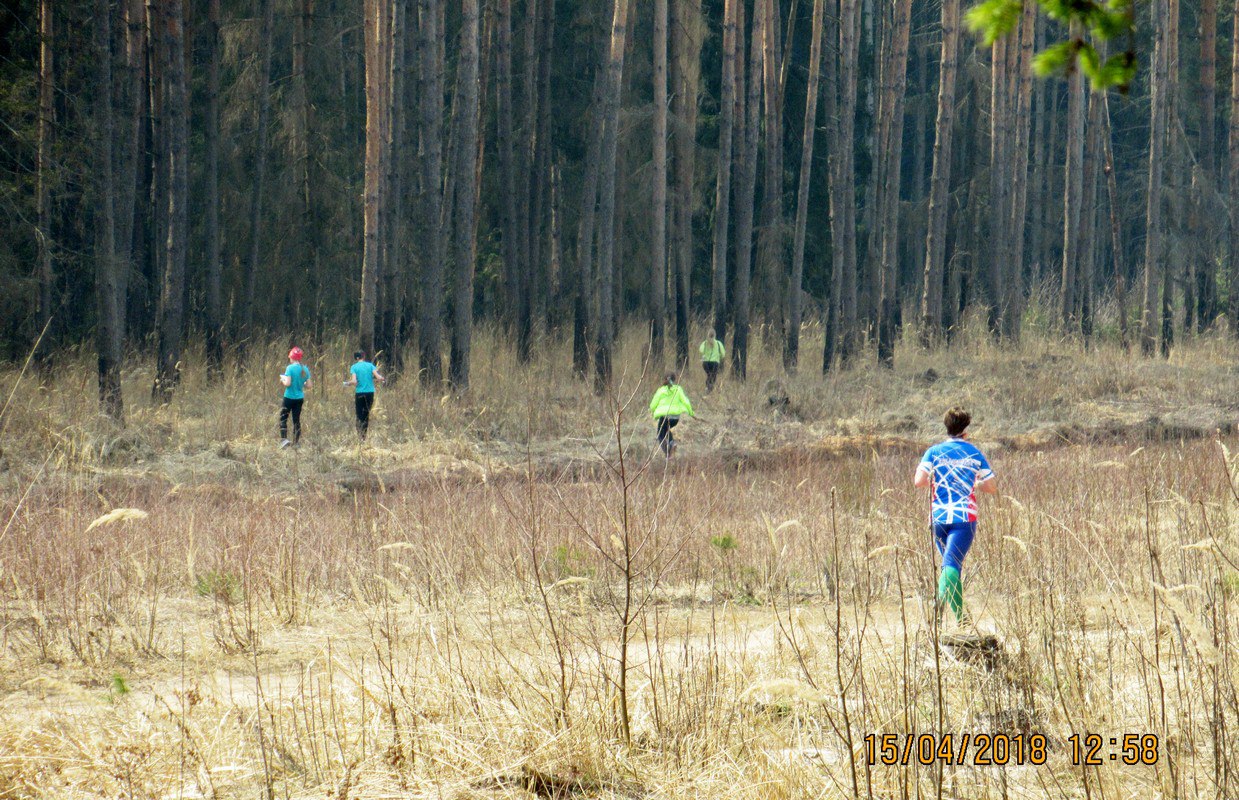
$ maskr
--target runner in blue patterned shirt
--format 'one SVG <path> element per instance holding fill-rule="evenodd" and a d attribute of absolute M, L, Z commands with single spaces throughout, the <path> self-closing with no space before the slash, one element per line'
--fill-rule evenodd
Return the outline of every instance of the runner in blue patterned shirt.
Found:
<path fill-rule="evenodd" d="M 964 560 L 973 542 L 977 521 L 976 491 L 996 495 L 997 486 L 994 474 L 984 454 L 966 439 L 966 429 L 971 421 L 970 413 L 959 407 L 953 407 L 945 414 L 944 421 L 948 436 L 947 440 L 928 449 L 917 468 L 913 484 L 920 488 L 932 488 L 931 525 L 936 545 L 943 559 L 938 590 L 938 602 L 949 605 L 960 623 L 965 625 L 968 619 L 963 602 L 961 575 Z"/>

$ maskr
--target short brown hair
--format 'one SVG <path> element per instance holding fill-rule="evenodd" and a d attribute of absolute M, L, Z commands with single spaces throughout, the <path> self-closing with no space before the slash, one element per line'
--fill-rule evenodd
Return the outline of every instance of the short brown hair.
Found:
<path fill-rule="evenodd" d="M 964 432 L 971 422 L 971 416 L 966 410 L 958 406 L 949 409 L 944 416 L 944 422 L 948 435 L 953 436 L 958 436 Z"/>

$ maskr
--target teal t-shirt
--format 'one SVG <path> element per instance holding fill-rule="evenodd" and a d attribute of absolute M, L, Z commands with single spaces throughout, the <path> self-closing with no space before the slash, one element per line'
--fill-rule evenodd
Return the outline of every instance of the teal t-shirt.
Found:
<path fill-rule="evenodd" d="M 362 361 L 354 364 L 350 369 L 351 373 L 357 380 L 355 393 L 359 394 L 371 394 L 375 392 L 374 374 L 376 370 L 376 366 L 372 363 L 367 361 Z"/>
<path fill-rule="evenodd" d="M 304 386 L 310 379 L 310 371 L 305 367 L 300 364 L 292 363 L 287 368 L 284 374 L 290 378 L 290 384 L 286 388 L 284 394 L 285 399 L 300 400 L 304 399 Z"/>

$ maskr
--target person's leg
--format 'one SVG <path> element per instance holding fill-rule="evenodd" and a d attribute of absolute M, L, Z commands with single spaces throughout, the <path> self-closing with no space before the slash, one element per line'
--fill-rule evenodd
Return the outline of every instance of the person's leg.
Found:
<path fill-rule="evenodd" d="M 291 414 L 293 426 L 293 443 L 298 444 L 301 437 L 301 413 L 304 400 L 294 400 L 289 403 L 291 403 Z"/>
<path fill-rule="evenodd" d="M 357 424 L 357 428 L 360 439 L 364 441 L 367 437 L 370 408 L 373 398 L 373 394 L 367 393 L 357 393 L 355 396 L 355 411 Z"/>
<path fill-rule="evenodd" d="M 972 523 L 959 523 L 948 526 L 940 526 L 943 536 L 938 545 L 943 559 L 943 564 L 939 582 L 939 601 L 949 605 L 957 620 L 962 623 L 968 619 L 964 608 L 961 575 L 964 560 L 973 542 L 975 531 L 975 522 Z"/>
<path fill-rule="evenodd" d="M 678 416 L 674 416 L 667 418 L 668 430 L 667 438 L 668 440 L 668 451 L 669 453 L 674 450 L 677 445 L 672 428 L 673 429 L 677 426 L 680 419 Z"/>
<path fill-rule="evenodd" d="M 667 453 L 669 448 L 668 438 L 670 434 L 670 425 L 667 417 L 661 417 L 656 419 L 657 443 L 664 453 Z"/>
<path fill-rule="evenodd" d="M 279 415 L 279 436 L 282 441 L 287 441 L 287 426 L 291 408 L 289 399 L 284 398 L 281 407 Z"/>

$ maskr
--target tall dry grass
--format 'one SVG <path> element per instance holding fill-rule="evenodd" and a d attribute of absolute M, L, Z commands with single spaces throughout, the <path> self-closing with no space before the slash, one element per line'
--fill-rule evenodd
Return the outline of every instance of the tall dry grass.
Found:
<path fill-rule="evenodd" d="M 1234 345 L 1218 337 L 1192 342 L 1163 363 L 1032 335 L 1012 350 L 966 332 L 949 355 L 902 346 L 894 372 L 860 364 L 824 382 L 812 369 L 782 380 L 793 407 L 775 412 L 766 402 L 776 361 L 756 350 L 751 380 L 700 399 L 701 424 L 685 423 L 683 464 L 673 469 L 653 455 L 643 402 L 654 382 L 634 333 L 625 337 L 616 397 L 595 399 L 569 377 L 563 345 L 522 373 L 496 333 L 480 336 L 473 393 L 461 400 L 423 391 L 407 378 L 386 392 L 372 447 L 354 446 L 342 380 L 350 351 L 343 339 L 309 357 L 319 381 L 308 405 L 306 446 L 292 453 L 274 449 L 274 412 L 283 347 L 265 347 L 249 371 L 211 387 L 192 356 L 178 398 L 167 408 L 149 404 L 144 367 L 127 375 L 130 427 L 117 431 L 93 416 L 93 382 L 86 356 L 64 356 L 53 384 L 41 389 L 6 372 L 0 388 L 16 389 L 2 429 L 6 470 L 0 498 L 0 798 L 333 797 L 934 797 L 1239 797 L 1239 645 L 1233 607 L 1239 587 L 1239 462 L 1206 432 L 1227 420 Z M 1007 441 L 992 453 L 1004 495 L 984 506 L 980 536 L 966 567 L 966 598 L 979 624 L 1000 646 L 977 652 L 946 646 L 931 607 L 936 575 L 921 494 L 909 488 L 912 458 L 896 451 L 826 458 L 792 447 L 764 459 L 703 459 L 711 449 L 759 450 L 834 435 L 932 436 L 941 407 L 961 401 L 978 411 L 978 437 Z M 868 766 L 864 736 L 903 732 L 1046 734 L 1051 748 L 1045 766 Z M 1157 766 L 1073 766 L 1068 736 L 1086 732 L 1158 735 Z M 1019 434 L 1110 429 L 1113 441 L 1022 452 Z M 587 472 L 555 468 L 563 452 L 596 466 Z M 538 461 L 552 468 L 503 473 L 492 464 Z M 478 466 L 470 480 L 442 467 L 449 459 Z M 391 492 L 382 483 L 400 468 L 417 473 Z M 334 480 L 365 468 L 377 482 Z M 1152 429 L 1165 441 L 1121 441 Z"/>

